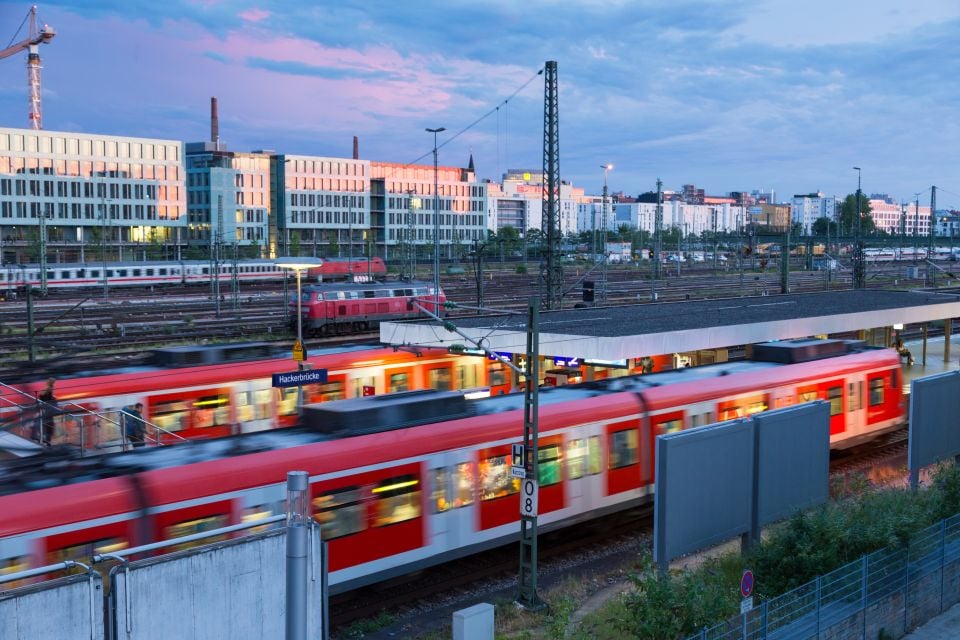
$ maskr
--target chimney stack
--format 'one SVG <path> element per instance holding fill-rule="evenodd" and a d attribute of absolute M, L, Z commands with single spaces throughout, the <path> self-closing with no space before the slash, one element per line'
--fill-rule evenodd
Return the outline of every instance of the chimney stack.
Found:
<path fill-rule="evenodd" d="M 353 159 L 359 159 L 359 155 L 358 138 L 357 136 L 353 136 Z"/>
<path fill-rule="evenodd" d="M 211 97 L 211 111 L 210 115 L 211 119 L 210 125 L 211 127 L 211 142 L 215 143 L 217 151 L 219 148 L 219 127 L 218 104 L 216 97 Z"/>

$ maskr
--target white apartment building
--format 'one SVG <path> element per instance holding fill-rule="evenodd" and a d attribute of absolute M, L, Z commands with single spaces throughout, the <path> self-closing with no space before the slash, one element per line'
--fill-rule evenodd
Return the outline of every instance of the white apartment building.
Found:
<path fill-rule="evenodd" d="M 45 245 L 50 261 L 83 261 L 99 259 L 102 251 L 118 259 L 140 257 L 147 247 L 162 249 L 172 258 L 177 257 L 183 240 L 181 234 L 186 207 L 182 143 L 174 140 L 124 137 L 26 129 L 0 128 L 0 256 L 3 262 L 38 262 L 40 246 Z M 41 240 L 41 217 L 45 237 Z"/>
<path fill-rule="evenodd" d="M 823 216 L 833 221 L 837 220 L 837 201 L 835 196 L 827 196 L 820 192 L 815 193 L 794 195 L 791 204 L 791 218 L 793 222 L 801 224 L 805 233 L 810 233 L 813 223 Z"/>
<path fill-rule="evenodd" d="M 869 199 L 871 215 L 876 227 L 893 235 L 902 235 L 913 236 L 915 232 L 920 236 L 925 236 L 929 234 L 930 226 L 930 207 L 922 205 L 918 207 L 915 202 L 898 203 L 885 199 Z"/>
<path fill-rule="evenodd" d="M 488 193 L 488 227 L 495 232 L 509 225 L 519 229 L 543 229 L 543 172 L 516 170 L 510 170 L 504 175 L 502 185 L 491 184 Z M 562 182 L 560 186 L 558 223 L 561 236 L 577 232 L 578 228 L 578 203 L 583 199 L 583 190 Z"/>
<path fill-rule="evenodd" d="M 744 227 L 744 211 L 743 207 L 726 203 L 720 204 L 689 204 L 679 200 L 673 200 L 662 203 L 662 225 L 665 230 L 673 227 L 682 230 L 685 235 L 701 235 L 704 231 L 733 232 Z M 616 213 L 616 225 L 625 224 L 652 234 L 654 230 L 656 207 L 656 203 L 616 203 L 615 207 Z"/>

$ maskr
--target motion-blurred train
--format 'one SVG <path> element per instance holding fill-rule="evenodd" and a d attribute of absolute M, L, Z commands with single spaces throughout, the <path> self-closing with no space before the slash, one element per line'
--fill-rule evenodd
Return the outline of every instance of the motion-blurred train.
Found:
<path fill-rule="evenodd" d="M 177 436 L 161 434 L 160 442 L 169 443 L 181 438 L 211 438 L 289 426 L 297 422 L 297 389 L 272 388 L 272 375 L 296 368 L 289 355 L 268 344 L 243 344 L 176 347 L 156 350 L 153 355 L 154 364 L 56 380 L 55 392 L 61 408 L 68 413 L 57 417 L 54 443 L 108 447 L 122 445 L 117 416 L 121 408 L 142 402 L 145 421 Z M 320 348 L 308 354 L 306 367 L 327 370 L 327 383 L 304 385 L 304 402 L 313 403 L 421 389 L 454 390 L 487 389 L 494 395 L 508 393 L 513 387 L 513 375 L 502 363 L 483 357 L 449 354 L 446 350 L 421 348 L 406 350 L 367 345 Z M 33 409 L 31 399 L 42 391 L 43 382 L 33 382 L 0 389 L 0 422 L 15 423 L 21 413 L 28 416 Z M 29 438 L 31 423 L 17 427 L 17 434 Z M 148 435 L 152 439 L 158 434 L 148 425 Z"/>
<path fill-rule="evenodd" d="M 109 287 L 153 286 L 209 283 L 216 273 L 222 281 L 227 282 L 235 276 L 242 282 L 278 281 L 290 276 L 290 271 L 278 268 L 272 260 L 247 259 L 235 261 L 222 261 L 215 268 L 210 261 L 187 261 L 116 262 L 100 263 L 60 263 L 48 264 L 46 270 L 47 287 L 57 290 L 104 286 L 104 269 Z M 374 258 L 368 262 L 367 258 L 347 259 L 323 259 L 321 264 L 308 270 L 304 278 L 307 283 L 354 278 L 359 279 L 382 279 L 387 275 L 386 267 L 381 258 Z M 12 292 L 21 292 L 28 284 L 35 288 L 41 285 L 41 267 L 36 264 L 7 264 L 0 267 L 0 291 L 10 298 Z"/>
<path fill-rule="evenodd" d="M 0 571 L 16 571 L 70 558 L 82 559 L 104 549 L 114 550 L 283 513 L 286 472 L 300 469 L 309 472 L 312 513 L 329 545 L 331 591 L 335 593 L 517 539 L 520 484 L 510 474 L 511 444 L 522 441 L 523 399 L 520 393 L 469 401 L 457 393 L 423 391 L 313 405 L 305 409 L 303 425 L 299 428 L 108 455 L 99 465 L 8 468 L 0 493 Z M 903 422 L 902 377 L 898 356 L 889 349 L 864 348 L 840 341 L 783 341 L 754 349 L 756 359 L 545 389 L 539 400 L 539 515 L 544 531 L 601 516 L 650 499 L 654 474 L 654 442 L 657 435 L 819 399 L 830 403 L 830 442 L 841 448 L 895 428 Z"/>

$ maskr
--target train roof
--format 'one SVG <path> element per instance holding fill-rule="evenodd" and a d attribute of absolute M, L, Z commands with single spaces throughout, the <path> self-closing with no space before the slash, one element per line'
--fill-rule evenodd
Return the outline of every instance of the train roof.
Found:
<path fill-rule="evenodd" d="M 309 292 L 322 292 L 331 290 L 342 291 L 356 290 L 401 289 L 415 287 L 432 287 L 434 282 L 426 281 L 403 281 L 402 280 L 387 282 L 328 282 L 306 285 L 302 285 L 303 290 Z"/>
<path fill-rule="evenodd" d="M 357 453 L 374 451 L 380 461 L 512 437 L 522 431 L 523 393 L 466 401 L 462 392 L 417 391 L 305 406 L 305 426 L 116 453 L 90 458 L 72 458 L 67 450 L 59 449 L 25 460 L 8 462 L 0 468 L 0 495 L 10 494 L 104 478 L 234 458 L 248 454 L 279 451 L 326 442 L 340 442 L 335 448 L 350 450 L 353 441 L 357 450 L 345 455 L 321 456 L 325 464 L 346 468 L 359 465 Z M 847 343 L 845 352 L 828 355 L 830 349 L 820 352 L 801 341 L 768 344 L 768 352 L 780 354 L 772 361 L 737 361 L 544 389 L 540 390 L 541 433 L 561 427 L 572 411 L 583 411 L 592 420 L 601 420 L 625 402 L 647 410 L 680 406 L 714 397 L 753 393 L 760 389 L 808 379 L 828 377 L 867 367 L 892 365 L 900 361 L 892 351 Z M 786 350 L 800 355 L 791 368 L 781 354 Z M 298 456 L 316 460 L 318 452 L 310 448 Z M 406 429 L 422 425 L 425 429 L 407 433 Z M 838 355 L 851 356 L 841 364 Z"/>
<path fill-rule="evenodd" d="M 208 260 L 196 260 L 156 261 L 133 261 L 107 262 L 107 268 L 165 267 L 185 265 L 199 265 L 208 266 L 212 263 Z M 48 263 L 45 267 L 49 270 L 57 269 L 84 268 L 96 269 L 103 268 L 103 263 L 98 261 L 84 263 L 76 262 L 70 262 Z M 36 263 L 7 263 L 2 265 L 2 269 L 15 270 L 41 267 Z M 254 259 L 240 259 L 236 262 L 243 265 L 256 264 L 274 266 L 276 261 L 269 259 Z M 221 261 L 221 265 L 231 266 L 232 260 Z"/>

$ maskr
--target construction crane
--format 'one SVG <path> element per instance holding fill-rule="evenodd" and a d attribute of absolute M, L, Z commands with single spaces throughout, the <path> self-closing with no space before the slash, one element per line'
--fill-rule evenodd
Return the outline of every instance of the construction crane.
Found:
<path fill-rule="evenodd" d="M 0 51 L 0 59 L 6 58 L 26 49 L 28 51 L 27 62 L 28 97 L 28 116 L 31 128 L 36 129 L 42 129 L 41 84 L 39 45 L 43 43 L 49 43 L 56 33 L 53 28 L 45 24 L 37 29 L 37 8 L 35 4 L 30 9 L 7 48 Z M 29 21 L 28 37 L 16 43 L 12 43 L 28 21 Z"/>

